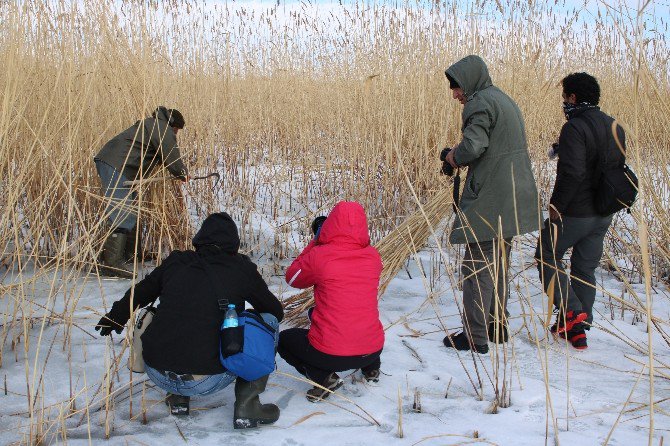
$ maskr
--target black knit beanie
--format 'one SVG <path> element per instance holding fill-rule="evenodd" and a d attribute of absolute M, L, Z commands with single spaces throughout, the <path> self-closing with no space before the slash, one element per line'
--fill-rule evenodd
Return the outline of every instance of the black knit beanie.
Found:
<path fill-rule="evenodd" d="M 185 121 L 183 115 L 176 109 L 168 109 L 168 115 L 170 118 L 169 126 L 177 128 L 179 129 L 183 129 L 185 125 Z"/>
<path fill-rule="evenodd" d="M 445 72 L 445 73 L 450 85 L 450 89 L 460 88 L 460 86 L 451 75 Z"/>

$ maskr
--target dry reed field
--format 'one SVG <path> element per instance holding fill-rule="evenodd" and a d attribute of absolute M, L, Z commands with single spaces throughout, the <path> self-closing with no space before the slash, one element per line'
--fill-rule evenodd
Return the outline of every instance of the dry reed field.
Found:
<path fill-rule="evenodd" d="M 394 266 L 380 308 L 387 337 L 380 388 L 369 388 L 350 376 L 342 398 L 316 408 L 289 396 L 303 385 L 282 361 L 265 399 L 280 399 L 283 444 L 332 444 L 332 436 L 342 436 L 342 444 L 393 442 L 400 444 L 563 444 L 588 438 L 579 444 L 662 444 L 670 429 L 670 61 L 667 2 L 647 2 L 635 7 L 605 2 L 569 5 L 551 1 L 439 2 L 247 3 L 239 1 L 0 1 L 0 291 L 0 442 L 8 444 L 157 444 L 211 444 L 232 436 L 227 405 L 211 397 L 190 421 L 173 423 L 166 413 L 159 393 L 144 376 L 131 375 L 125 367 L 128 346 L 127 331 L 111 339 L 99 337 L 92 327 L 132 282 L 99 276 L 97 261 L 107 229 L 101 216 L 105 207 L 92 157 L 107 140 L 162 104 L 182 111 L 187 125 L 177 138 L 191 176 L 220 172 L 222 181 L 158 181 L 139 187 L 138 209 L 146 247 L 159 261 L 172 249 L 188 249 L 195 230 L 209 213 L 226 209 L 239 225 L 243 251 L 252 257 L 278 297 L 289 304 L 297 299 L 281 278 L 286 265 L 309 240 L 309 222 L 342 199 L 360 201 L 367 211 L 373 243 L 383 243 Z M 439 150 L 460 140 L 460 105 L 451 99 L 444 69 L 467 54 L 479 54 L 487 61 L 494 83 L 514 99 L 523 112 L 541 207 L 547 207 L 556 167 L 545 155 L 563 123 L 560 80 L 571 71 L 587 71 L 598 78 L 602 89 L 601 107 L 627 129 L 628 162 L 640 177 L 640 196 L 631 214 L 618 213 L 607 237 L 599 276 L 594 348 L 579 356 L 547 335 L 549 312 L 532 259 L 537 233 L 519 238 L 513 248 L 512 341 L 495 348 L 487 359 L 444 352 L 440 339 L 458 324 L 460 249 L 447 243 L 447 219 L 436 225 L 436 195 L 444 201 L 444 217 L 450 217 L 450 180 L 439 174 Z M 422 232 L 410 246 L 393 235 L 410 218 Z M 235 440 L 266 444 L 278 435 L 270 428 Z M 141 278 L 153 265 L 134 263 Z"/>

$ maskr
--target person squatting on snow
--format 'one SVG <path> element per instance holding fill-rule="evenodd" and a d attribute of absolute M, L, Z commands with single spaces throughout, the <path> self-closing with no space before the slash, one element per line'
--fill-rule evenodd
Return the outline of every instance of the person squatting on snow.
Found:
<path fill-rule="evenodd" d="M 237 226 L 228 214 L 222 212 L 209 215 L 193 239 L 194 251 L 173 251 L 163 262 L 134 287 L 133 308 L 145 307 L 161 297 L 153 319 L 141 337 L 147 376 L 159 387 L 168 392 L 166 400 L 173 414 L 188 414 L 190 396 L 207 395 L 219 391 L 235 381 L 234 428 L 243 428 L 275 422 L 279 417 L 279 408 L 272 404 L 260 404 L 259 395 L 265 390 L 268 375 L 250 383 L 230 373 L 220 363 L 219 329 L 224 318 L 224 310 L 220 309 L 220 295 L 216 291 L 217 285 L 225 290 L 227 302 L 235 305 L 238 315 L 244 308 L 246 300 L 275 331 L 275 347 L 279 322 L 283 317 L 283 306 L 269 289 L 252 261 L 246 256 L 238 253 L 240 242 Z M 121 299 L 113 304 L 111 311 L 101 319 L 95 329 L 108 336 L 112 330 L 120 333 L 130 317 L 131 289 Z"/>
<path fill-rule="evenodd" d="M 344 383 L 336 372 L 360 368 L 367 381 L 378 382 L 380 374 L 380 356 L 384 343 L 384 329 L 379 319 L 378 300 L 378 289 L 382 266 L 381 258 L 377 250 L 371 246 L 365 210 L 358 202 L 342 202 L 337 204 L 327 218 L 319 217 L 312 226 L 315 236 L 285 272 L 288 285 L 301 289 L 313 286 L 315 306 L 310 311 L 311 325 L 309 329 L 293 328 L 280 332 L 278 352 L 285 361 L 306 377 L 326 389 L 316 386 L 307 391 L 307 399 L 313 403 L 325 398 Z"/>
<path fill-rule="evenodd" d="M 554 146 L 558 156 L 556 180 L 549 207 L 550 217 L 545 223 L 539 238 L 535 256 L 538 261 L 538 268 L 545 292 L 553 296 L 553 301 L 558 311 L 557 320 L 550 331 L 565 338 L 577 349 L 587 349 L 586 330 L 590 329 L 593 319 L 592 309 L 595 299 L 595 270 L 602 256 L 604 238 L 612 221 L 613 215 L 601 215 L 596 211 L 595 202 L 599 164 L 598 150 L 605 151 L 610 163 L 624 165 L 626 156 L 619 148 L 613 136 L 612 124 L 615 120 L 599 109 L 600 89 L 597 79 L 586 73 L 572 73 L 562 80 L 563 94 L 563 108 L 567 121 L 561 129 L 558 145 Z M 562 259 L 569 248 L 573 248 L 570 260 L 570 278 L 565 270 Z M 616 124 L 617 139 L 625 151 L 625 135 L 622 128 Z"/>
<path fill-rule="evenodd" d="M 488 353 L 488 341 L 505 342 L 508 336 L 507 329 L 508 270 L 513 237 L 536 230 L 538 225 L 537 191 L 529 157 L 523 118 L 518 107 L 512 99 L 492 84 L 485 62 L 479 56 L 469 55 L 451 66 L 445 71 L 453 97 L 464 106 L 462 114 L 462 140 L 455 148 L 444 150 L 440 157 L 454 169 L 469 167 L 449 241 L 454 244 L 465 244 L 465 253 L 462 265 L 463 291 L 463 332 L 445 337 L 443 341 L 445 346 L 463 350 L 472 349 L 480 353 Z"/>
<path fill-rule="evenodd" d="M 112 231 L 103 246 L 102 258 L 103 264 L 102 273 L 109 275 L 132 278 L 133 274 L 123 264 L 133 258 L 140 248 L 135 246 L 137 223 L 137 216 L 134 209 L 137 194 L 128 186 L 124 186 L 124 182 L 138 180 L 140 176 L 147 177 L 155 166 L 161 163 L 177 178 L 187 181 L 188 172 L 182 161 L 176 138 L 178 131 L 184 128 L 185 122 L 181 113 L 177 110 L 159 106 L 150 117 L 140 120 L 107 142 L 94 158 L 97 171 L 101 181 L 103 195 L 110 200 L 106 212 Z"/>

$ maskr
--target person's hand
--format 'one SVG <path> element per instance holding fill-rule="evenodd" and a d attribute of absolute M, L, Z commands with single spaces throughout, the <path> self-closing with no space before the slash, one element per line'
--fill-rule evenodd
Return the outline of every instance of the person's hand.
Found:
<path fill-rule="evenodd" d="M 119 335 L 122 331 L 124 326 L 113 320 L 109 313 L 102 317 L 96 326 L 95 325 L 95 330 L 100 332 L 100 336 L 106 336 L 110 335 L 113 330 Z"/>
<path fill-rule="evenodd" d="M 454 155 L 455 157 L 455 149 L 452 149 L 447 155 L 445 159 L 445 161 L 449 163 L 454 169 L 457 169 L 459 167 L 455 160 Z"/>
<path fill-rule="evenodd" d="M 561 215 L 556 208 L 552 205 L 550 205 L 549 208 L 549 215 L 550 221 L 559 220 L 561 217 Z"/>

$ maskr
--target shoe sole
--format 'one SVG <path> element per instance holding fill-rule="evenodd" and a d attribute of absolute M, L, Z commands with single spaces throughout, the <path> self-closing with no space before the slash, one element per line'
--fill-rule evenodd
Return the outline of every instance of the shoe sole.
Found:
<path fill-rule="evenodd" d="M 170 409 L 171 414 L 175 416 L 185 416 L 189 415 L 189 408 L 179 407 L 175 406 L 171 406 Z"/>
<path fill-rule="evenodd" d="M 455 341 L 452 346 L 453 339 L 453 337 L 450 343 L 449 340 L 450 336 L 448 336 L 443 339 L 443 345 L 448 348 L 452 348 L 458 351 L 474 351 L 475 353 L 484 354 L 488 354 L 489 350 L 487 344 L 485 352 L 479 351 L 475 345 L 474 350 L 470 344 L 466 347 L 460 348 L 456 346 Z"/>
<path fill-rule="evenodd" d="M 233 425 L 234 429 L 244 429 L 255 428 L 261 425 L 265 425 L 272 424 L 278 420 L 253 419 L 245 418 L 238 418 L 234 420 Z"/>
<path fill-rule="evenodd" d="M 560 335 L 562 335 L 565 333 L 561 333 L 551 332 L 556 342 L 564 342 L 568 339 Z M 568 342 L 574 350 L 580 351 L 584 351 L 588 348 L 588 344 L 587 346 L 579 347 L 573 345 L 571 341 L 568 341 Z"/>
<path fill-rule="evenodd" d="M 339 379 L 337 383 L 334 387 L 329 388 L 330 391 L 328 391 L 321 389 L 324 392 L 319 396 L 317 397 L 309 395 L 306 395 L 306 399 L 311 402 L 314 403 L 319 402 L 327 398 L 334 392 L 343 386 L 343 380 Z"/>

